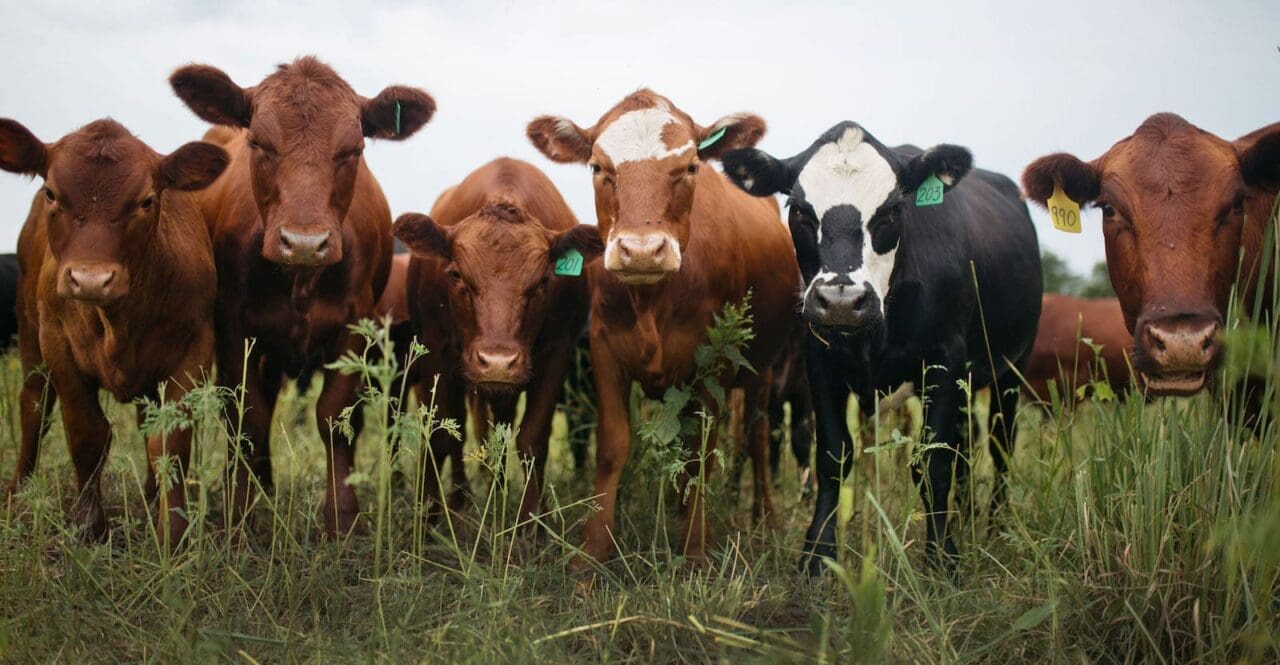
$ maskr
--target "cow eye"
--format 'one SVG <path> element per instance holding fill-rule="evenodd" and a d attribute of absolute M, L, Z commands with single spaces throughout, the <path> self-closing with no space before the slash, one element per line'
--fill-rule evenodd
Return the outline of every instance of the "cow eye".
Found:
<path fill-rule="evenodd" d="M 43 187 L 43 193 L 46 201 L 51 204 L 56 202 L 56 198 L 52 190 L 48 187 Z"/>
<path fill-rule="evenodd" d="M 461 283 L 463 279 L 462 274 L 458 270 L 454 269 L 450 269 L 448 273 L 450 278 L 455 282 Z"/>
<path fill-rule="evenodd" d="M 686 170 L 688 175 L 696 175 L 699 169 L 699 165 L 696 162 L 689 164 Z"/>
<path fill-rule="evenodd" d="M 593 175 L 599 175 L 602 171 L 601 166 L 597 163 L 592 163 L 589 165 Z"/>
<path fill-rule="evenodd" d="M 1099 202 L 1095 205 L 1101 212 L 1104 218 L 1109 218 L 1113 216 L 1115 212 L 1113 207 L 1107 203 Z"/>
<path fill-rule="evenodd" d="M 139 209 L 144 212 L 149 212 L 153 208 L 155 201 L 155 195 L 147 195 L 139 204 Z"/>

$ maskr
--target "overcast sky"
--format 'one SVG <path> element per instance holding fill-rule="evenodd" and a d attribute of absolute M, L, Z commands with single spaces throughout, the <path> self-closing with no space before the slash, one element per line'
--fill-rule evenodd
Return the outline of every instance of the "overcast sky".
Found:
<path fill-rule="evenodd" d="M 113 116 L 162 153 L 201 136 L 206 127 L 172 95 L 165 78 L 174 68 L 189 61 L 218 65 L 243 86 L 256 85 L 276 64 L 310 53 L 332 64 L 362 95 L 371 96 L 392 82 L 421 86 L 437 99 L 439 113 L 418 135 L 404 142 L 373 142 L 366 154 L 396 213 L 428 210 L 439 192 L 491 158 L 506 154 L 528 160 L 551 175 L 582 221 L 595 222 L 586 167 L 553 164 L 534 151 L 523 136 L 526 123 L 539 113 L 566 115 L 586 127 L 626 94 L 643 85 L 662 93 L 704 125 L 729 112 L 754 111 L 770 124 L 761 148 L 789 157 L 839 120 L 857 120 L 886 143 L 957 143 L 971 148 L 978 165 L 1018 178 L 1025 164 L 1044 153 L 1065 149 L 1091 160 L 1154 112 L 1175 111 L 1205 129 L 1231 139 L 1280 118 L 1280 1 L 1131 3 L 1122 1 L 822 3 L 513 2 L 438 6 L 403 2 L 309 2 L 300 7 L 274 2 L 0 2 L 0 117 L 16 118 L 48 142 L 98 117 Z M 1035 211 L 1041 242 L 1083 271 L 1104 256 L 1098 218 L 1087 213 L 1080 237 L 1057 232 Z M 37 183 L 0 172 L 0 251 L 12 251 Z"/>

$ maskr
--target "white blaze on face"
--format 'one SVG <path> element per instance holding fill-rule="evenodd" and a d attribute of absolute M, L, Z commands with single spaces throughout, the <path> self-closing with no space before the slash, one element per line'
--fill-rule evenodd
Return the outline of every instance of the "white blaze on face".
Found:
<path fill-rule="evenodd" d="M 861 263 L 849 276 L 857 286 L 870 282 L 879 300 L 882 314 L 896 257 L 897 246 L 882 254 L 875 253 L 866 226 L 877 210 L 898 187 L 894 170 L 871 143 L 864 142 L 864 133 L 860 128 L 849 127 L 837 141 L 826 144 L 819 148 L 805 165 L 798 178 L 806 202 L 812 206 L 819 223 L 817 237 L 820 244 L 823 236 L 823 217 L 834 207 L 844 205 L 852 206 L 861 214 L 862 226 L 856 231 L 863 234 Z M 829 267 L 824 266 L 822 274 L 828 274 Z"/>
<path fill-rule="evenodd" d="M 678 122 L 669 110 L 657 107 L 628 111 L 608 125 L 595 142 L 616 166 L 633 161 L 662 159 L 681 154 L 695 147 L 692 139 L 677 147 L 668 148 L 663 137 L 665 125 Z"/>

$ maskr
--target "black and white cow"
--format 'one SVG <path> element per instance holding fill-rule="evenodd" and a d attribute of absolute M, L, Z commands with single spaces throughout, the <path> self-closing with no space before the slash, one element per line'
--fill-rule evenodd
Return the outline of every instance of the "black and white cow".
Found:
<path fill-rule="evenodd" d="M 992 386 L 990 446 L 997 475 L 990 506 L 993 515 L 1005 502 L 1007 457 L 1012 453 L 1019 381 L 1015 372 L 1032 346 L 1040 310 L 1042 284 L 1037 237 L 1027 209 L 1014 182 L 993 172 L 972 169 L 972 155 L 963 147 L 943 144 L 922 152 L 913 146 L 886 147 L 855 122 L 843 122 L 830 129 L 806 150 L 786 160 L 755 149 L 732 151 L 722 158 L 727 176 L 754 196 L 788 193 L 789 223 L 805 283 L 802 315 L 808 326 L 806 353 L 818 429 L 818 495 L 801 565 L 814 575 L 823 569 L 821 558 L 835 555 L 835 522 L 840 486 L 852 466 L 852 444 L 844 409 L 851 391 L 866 414 L 874 407 L 876 392 L 889 392 L 908 380 L 925 389 L 927 437 L 942 445 L 925 448 L 920 467 L 912 468 L 926 511 L 928 560 L 950 566 L 957 548 L 947 527 L 951 487 L 962 488 L 969 473 L 963 411 L 967 392 Z M 917 206 L 917 191 L 934 176 L 945 186 L 941 204 Z"/>

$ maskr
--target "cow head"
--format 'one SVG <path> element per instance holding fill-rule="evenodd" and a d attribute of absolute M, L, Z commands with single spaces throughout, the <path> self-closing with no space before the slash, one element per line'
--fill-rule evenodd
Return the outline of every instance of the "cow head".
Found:
<path fill-rule="evenodd" d="M 904 206 L 915 205 L 910 196 L 931 175 L 936 175 L 949 189 L 971 169 L 972 157 L 965 148 L 942 144 L 913 157 L 905 157 L 885 146 L 854 122 L 842 122 L 826 132 L 806 150 L 788 159 L 779 159 L 757 149 L 733 151 L 722 157 L 726 175 L 745 191 L 760 197 L 782 192 L 788 194 L 789 224 L 805 284 L 802 316 L 812 325 L 838 329 L 844 332 L 882 332 L 890 285 L 901 235 Z"/>
<path fill-rule="evenodd" d="M 167 190 L 191 191 L 206 187 L 220 175 L 229 161 L 224 149 L 202 142 L 190 142 L 168 156 L 161 156 L 113 120 L 98 120 L 49 145 L 40 141 L 24 126 L 12 120 L 0 119 L 0 169 L 25 175 L 42 177 L 45 183 L 36 199 L 37 214 L 44 216 L 49 248 L 57 264 L 57 291 L 60 296 L 105 305 L 124 297 L 130 289 L 130 270 L 143 267 L 134 263 L 146 260 L 145 250 L 155 233 Z"/>
<path fill-rule="evenodd" d="M 1028 198 L 1044 205 L 1057 184 L 1077 204 L 1091 203 L 1102 211 L 1108 270 L 1135 344 L 1133 360 L 1150 391 L 1157 394 L 1191 394 L 1199 391 L 1220 359 L 1219 332 L 1238 271 L 1246 213 L 1266 217 L 1280 181 L 1280 123 L 1232 143 L 1201 130 L 1174 114 L 1158 114 L 1148 119 L 1130 136 L 1090 163 L 1062 153 L 1041 157 L 1026 168 L 1022 180 Z M 1246 205 L 1250 198 L 1265 199 L 1260 211 Z M 1269 191 L 1266 197 L 1251 196 L 1257 191 Z"/>
<path fill-rule="evenodd" d="M 533 344 L 549 313 L 551 288 L 556 280 L 586 278 L 553 276 L 554 261 L 570 249 L 577 249 L 588 263 L 604 250 L 596 227 L 584 224 L 559 232 L 549 230 L 516 205 L 496 201 L 453 226 L 440 226 L 424 214 L 407 213 L 398 217 L 392 232 L 417 255 L 443 259 L 446 266 L 451 323 L 458 333 L 462 350 L 462 373 L 469 382 L 487 392 L 511 392 L 529 381 L 532 369 Z"/>
<path fill-rule="evenodd" d="M 690 216 L 702 160 L 715 157 L 730 149 L 752 147 L 764 134 L 765 122 L 757 116 L 744 114 L 727 116 L 703 128 L 665 98 L 648 90 L 639 90 L 605 113 L 593 128 L 584 129 L 565 118 L 542 116 L 529 123 L 526 133 L 533 144 L 550 159 L 559 162 L 588 164 L 592 173 L 599 230 L 606 240 L 604 267 L 628 284 L 653 284 L 680 270 L 682 254 L 690 237 Z"/>
<path fill-rule="evenodd" d="M 428 94 L 414 87 L 390 86 L 373 98 L 360 97 L 333 69 L 310 56 L 280 67 L 254 88 L 241 88 L 222 71 L 202 64 L 180 67 L 169 79 L 175 92 L 200 118 L 212 123 L 248 129 L 252 191 L 264 225 L 262 257 L 277 263 L 304 266 L 332 265 L 343 260 L 342 225 L 353 198 L 358 170 L 363 167 L 365 137 L 401 140 L 412 135 L 430 120 L 436 104 Z"/>

